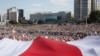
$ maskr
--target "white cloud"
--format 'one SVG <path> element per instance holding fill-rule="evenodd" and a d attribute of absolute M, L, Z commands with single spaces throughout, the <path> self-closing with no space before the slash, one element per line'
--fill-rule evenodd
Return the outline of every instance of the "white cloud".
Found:
<path fill-rule="evenodd" d="M 43 5 L 39 4 L 34 4 L 31 6 L 36 7 L 41 7 Z"/>
<path fill-rule="evenodd" d="M 67 5 L 67 0 L 50 0 L 50 1 L 52 4 L 63 5 Z"/>

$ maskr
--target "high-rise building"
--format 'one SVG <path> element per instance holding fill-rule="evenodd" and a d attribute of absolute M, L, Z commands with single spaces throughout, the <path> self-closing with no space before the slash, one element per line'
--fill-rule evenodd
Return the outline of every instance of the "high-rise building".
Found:
<path fill-rule="evenodd" d="M 100 10 L 100 1 L 98 1 L 97 4 L 97 10 Z"/>
<path fill-rule="evenodd" d="M 19 9 L 19 16 L 17 17 L 21 18 L 24 18 L 24 10 L 23 9 Z"/>
<path fill-rule="evenodd" d="M 97 10 L 97 0 L 91 0 L 91 11 L 96 10 Z"/>
<path fill-rule="evenodd" d="M 4 14 L 2 17 L 2 22 L 6 22 L 7 18 L 7 14 Z"/>
<path fill-rule="evenodd" d="M 94 10 L 98 10 L 97 4 L 98 6 L 97 0 L 74 0 L 74 18 L 77 19 L 81 19 L 79 20 L 84 19 L 85 19 L 89 16 L 90 12 Z"/>
<path fill-rule="evenodd" d="M 13 7 L 7 10 L 7 19 L 9 20 L 18 22 L 18 9 L 15 7 Z"/>

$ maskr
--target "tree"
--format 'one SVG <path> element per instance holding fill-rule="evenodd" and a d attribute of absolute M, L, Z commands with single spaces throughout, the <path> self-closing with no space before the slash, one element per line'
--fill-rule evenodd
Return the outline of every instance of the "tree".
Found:
<path fill-rule="evenodd" d="M 44 23 L 41 19 L 40 21 L 39 19 L 38 24 L 43 24 Z"/>
<path fill-rule="evenodd" d="M 10 24 L 19 24 L 15 21 L 9 21 Z"/>
<path fill-rule="evenodd" d="M 26 20 L 23 18 L 19 18 L 19 23 L 22 24 L 27 24 L 27 20 Z"/>
<path fill-rule="evenodd" d="M 81 23 L 79 19 L 76 23 L 79 24 Z"/>
<path fill-rule="evenodd" d="M 93 23 L 99 22 L 100 18 L 100 11 L 96 10 L 98 11 L 92 11 L 89 16 L 88 21 L 88 22 Z"/>
<path fill-rule="evenodd" d="M 34 22 L 30 20 L 27 20 L 27 24 L 33 24 Z"/>
<path fill-rule="evenodd" d="M 58 25 L 62 25 L 62 22 L 60 21 L 57 22 Z"/>
<path fill-rule="evenodd" d="M 97 19 L 98 23 L 100 23 L 100 18 Z"/>

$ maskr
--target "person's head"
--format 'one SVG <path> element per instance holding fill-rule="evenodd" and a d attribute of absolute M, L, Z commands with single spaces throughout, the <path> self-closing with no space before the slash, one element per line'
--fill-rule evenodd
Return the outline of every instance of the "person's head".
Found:
<path fill-rule="evenodd" d="M 11 29 L 14 29 L 14 26 L 11 26 Z"/>

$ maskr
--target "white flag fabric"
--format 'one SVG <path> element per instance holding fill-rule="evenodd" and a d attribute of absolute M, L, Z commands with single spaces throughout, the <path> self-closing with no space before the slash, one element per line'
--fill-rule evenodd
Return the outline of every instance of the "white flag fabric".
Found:
<path fill-rule="evenodd" d="M 22 41 L 24 42 L 20 41 L 14 40 L 6 38 L 5 38 L 1 40 L 0 41 L 0 56 L 17 56 L 22 53 L 28 48 L 29 48 L 29 47 L 33 41 L 27 41 L 29 42 Z"/>
<path fill-rule="evenodd" d="M 100 2 L 100 0 L 95 0 L 98 2 Z"/>
<path fill-rule="evenodd" d="M 0 56 L 100 56 L 100 36 L 89 36 L 79 40 L 67 42 L 68 43 L 57 41 L 51 40 L 44 37 L 39 37 L 41 36 L 37 37 L 34 41 L 19 41 L 6 38 L 5 38 L 1 40 L 0 41 Z"/>
<path fill-rule="evenodd" d="M 83 55 L 84 56 L 100 56 L 100 36 L 88 36 L 83 39 L 82 39 L 75 41 L 71 41 L 67 43 L 77 46 L 81 51 Z"/>

